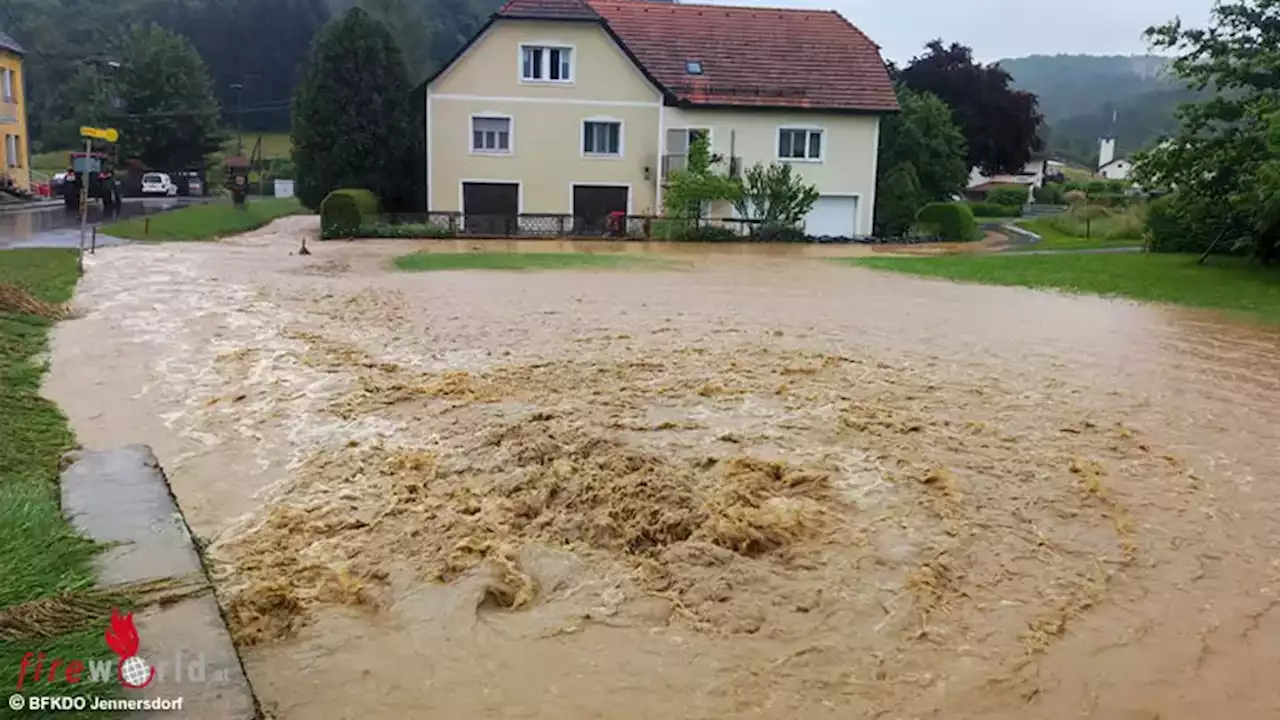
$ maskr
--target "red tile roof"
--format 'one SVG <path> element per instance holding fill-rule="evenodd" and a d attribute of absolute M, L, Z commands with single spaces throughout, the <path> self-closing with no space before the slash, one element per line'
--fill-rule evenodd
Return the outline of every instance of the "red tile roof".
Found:
<path fill-rule="evenodd" d="M 647 72 L 684 104 L 825 109 L 859 111 L 897 111 L 896 96 L 876 44 L 835 11 L 821 11 L 659 3 L 642 0 L 586 0 Z M 509 4 L 563 5 L 579 0 L 511 0 Z M 701 63 L 702 74 L 693 76 L 686 71 L 689 60 Z"/>
<path fill-rule="evenodd" d="M 498 16 L 517 18 L 598 20 L 600 16 L 594 11 L 582 0 L 508 0 L 497 12 Z"/>

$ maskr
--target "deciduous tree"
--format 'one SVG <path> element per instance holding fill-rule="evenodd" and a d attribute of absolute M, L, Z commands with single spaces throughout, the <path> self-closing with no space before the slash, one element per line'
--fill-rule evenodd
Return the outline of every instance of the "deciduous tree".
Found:
<path fill-rule="evenodd" d="M 918 178 L 918 190 L 924 202 L 950 199 L 965 188 L 969 173 L 966 142 L 947 105 L 934 95 L 899 86 L 898 97 L 901 113 L 884 117 L 881 121 L 878 167 L 883 175 L 908 163 Z"/>
<path fill-rule="evenodd" d="M 989 173 L 1018 172 L 1043 146 L 1038 131 L 1043 121 L 1035 95 L 1011 88 L 1011 76 L 997 65 L 984 65 L 975 61 L 970 48 L 959 44 L 944 45 L 940 39 L 927 44 L 928 52 L 912 61 L 900 74 L 901 81 L 910 89 L 935 94 L 949 107 L 968 144 L 968 164 Z"/>
<path fill-rule="evenodd" d="M 1188 206 L 1214 218 L 1190 218 L 1196 227 L 1215 227 L 1214 237 L 1199 238 L 1206 248 L 1220 234 L 1229 235 L 1227 246 L 1249 246 L 1264 263 L 1276 254 L 1280 215 L 1280 99 L 1275 79 L 1280 76 L 1280 0 L 1224 0 L 1214 6 L 1208 28 L 1188 28 L 1179 20 L 1148 30 L 1148 38 L 1156 48 L 1179 53 L 1171 68 L 1195 89 L 1217 88 L 1219 93 L 1204 101 L 1183 105 L 1177 112 L 1182 125 L 1178 134 L 1150 152 L 1138 155 L 1137 178 L 1147 186 L 1175 190 Z"/>
<path fill-rule="evenodd" d="M 205 63 L 188 40 L 157 25 L 132 26 L 116 43 L 119 68 L 105 81 L 118 101 L 114 124 L 120 129 L 120 153 L 122 157 L 136 157 L 150 167 L 177 170 L 200 165 L 206 155 L 217 150 L 224 138 L 219 126 L 220 110 Z"/>

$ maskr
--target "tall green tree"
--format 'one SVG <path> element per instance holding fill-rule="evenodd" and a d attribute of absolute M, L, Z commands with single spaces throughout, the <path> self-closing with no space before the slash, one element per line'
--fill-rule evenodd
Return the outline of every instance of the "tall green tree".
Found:
<path fill-rule="evenodd" d="M 985 65 L 974 60 L 971 48 L 956 43 L 946 46 L 938 39 L 927 45 L 927 53 L 914 59 L 899 75 L 902 83 L 913 90 L 932 93 L 947 104 L 968 143 L 968 164 L 990 174 L 1020 171 L 1033 155 L 1044 147 L 1038 132 L 1043 122 L 1036 95 L 1013 89 L 1011 76 L 997 64 Z"/>
<path fill-rule="evenodd" d="M 224 138 L 219 126 L 220 111 L 205 64 L 189 41 L 157 25 L 134 25 L 116 41 L 119 69 L 99 71 L 112 74 L 100 85 L 117 100 L 109 116 L 120 131 L 120 153 L 122 157 L 137 158 L 150 167 L 176 170 L 200 165 L 206 155 L 217 150 Z"/>
<path fill-rule="evenodd" d="M 1275 258 L 1280 230 L 1280 186 L 1280 84 L 1280 0 L 1223 0 L 1214 6 L 1208 28 L 1188 28 L 1179 20 L 1147 30 L 1148 38 L 1156 48 L 1178 53 L 1171 69 L 1196 90 L 1215 88 L 1220 92 L 1203 101 L 1184 105 L 1177 111 L 1181 125 L 1177 135 L 1148 153 L 1138 155 L 1137 177 L 1144 185 L 1174 190 L 1183 200 L 1182 206 L 1196 210 L 1187 222 L 1193 227 L 1212 228 L 1213 237 L 1200 238 L 1206 246 L 1220 235 L 1231 242 L 1224 246 L 1248 246 L 1264 264 Z"/>
<path fill-rule="evenodd" d="M 413 127 L 412 94 L 401 52 L 387 29 L 357 6 L 325 27 L 319 34 L 302 73 L 293 108 L 293 155 L 298 174 L 297 193 L 304 205 L 315 209 L 331 190 L 346 187 L 374 190 L 390 207 L 401 207 L 412 201 L 414 133 L 425 133 L 425 127 Z"/>
<path fill-rule="evenodd" d="M 900 86 L 897 93 L 901 112 L 881 119 L 878 166 L 882 177 L 904 164 L 911 165 L 917 178 L 918 190 L 924 202 L 948 200 L 965 188 L 969 174 L 966 139 L 953 119 L 950 108 L 935 95 Z"/>

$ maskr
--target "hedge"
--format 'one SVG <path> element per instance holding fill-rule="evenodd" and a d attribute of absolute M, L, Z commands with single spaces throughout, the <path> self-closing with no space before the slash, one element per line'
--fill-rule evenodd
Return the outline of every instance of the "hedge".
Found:
<path fill-rule="evenodd" d="M 379 200 L 376 194 L 371 191 L 362 189 L 337 189 L 328 194 L 322 202 L 320 208 L 322 235 L 325 239 L 356 236 L 365 223 L 365 218 L 377 215 L 379 211 Z"/>
<path fill-rule="evenodd" d="M 967 205 L 960 203 L 931 203 L 922 208 L 917 217 L 918 224 L 926 226 L 941 239 L 945 241 L 970 241 L 980 239 L 981 235 L 973 214 Z"/>
<path fill-rule="evenodd" d="M 1025 188 L 1014 188 L 1003 187 L 990 190 L 986 195 L 985 200 L 989 203 L 997 205 L 1008 206 L 1021 207 L 1026 204 L 1028 197 L 1028 190 Z"/>
<path fill-rule="evenodd" d="M 1021 216 L 1023 211 L 1021 206 L 1004 205 L 990 202 L 974 202 L 969 204 L 969 208 L 973 214 L 978 217 L 1013 218 Z"/>
<path fill-rule="evenodd" d="M 380 222 L 362 224 L 357 234 L 361 238 L 412 238 L 417 239 L 450 238 L 456 235 L 449 227 L 432 223 L 405 223 L 395 224 Z"/>

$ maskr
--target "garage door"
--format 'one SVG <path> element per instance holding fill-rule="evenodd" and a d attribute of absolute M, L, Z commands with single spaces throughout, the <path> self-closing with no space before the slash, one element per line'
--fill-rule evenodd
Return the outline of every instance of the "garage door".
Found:
<path fill-rule="evenodd" d="M 575 185 L 573 189 L 573 210 L 575 235 L 603 235 L 607 231 L 609 215 L 614 212 L 626 213 L 629 189 L 625 186 L 599 186 Z"/>
<path fill-rule="evenodd" d="M 515 183 L 463 183 L 463 199 L 464 229 L 469 234 L 501 236 L 515 235 L 519 209 L 519 186 Z"/>
<path fill-rule="evenodd" d="M 820 196 L 805 221 L 805 231 L 809 236 L 848 238 L 855 236 L 858 211 L 858 197 Z"/>

